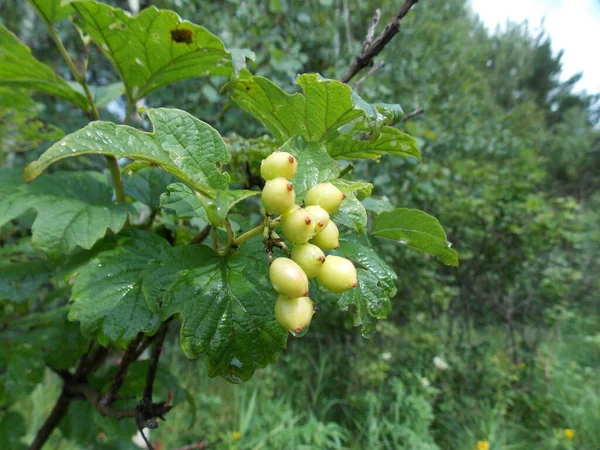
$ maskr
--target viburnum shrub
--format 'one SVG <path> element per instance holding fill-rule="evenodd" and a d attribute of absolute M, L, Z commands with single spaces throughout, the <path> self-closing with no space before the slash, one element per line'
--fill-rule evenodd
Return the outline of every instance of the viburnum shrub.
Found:
<path fill-rule="evenodd" d="M 0 89 L 10 90 L 13 108 L 29 99 L 28 90 L 37 90 L 71 103 L 91 119 L 88 125 L 61 138 L 60 129 L 44 138 L 59 139 L 40 155 L 9 155 L 7 166 L 0 169 L 0 219 L 3 258 L 0 268 L 0 306 L 3 313 L 0 382 L 0 411 L 4 411 L 42 381 L 46 365 L 64 379 L 57 406 L 37 434 L 31 448 L 40 448 L 73 401 L 87 400 L 103 416 L 135 417 L 138 428 L 156 426 L 155 418 L 164 415 L 181 397 L 170 398 L 169 403 L 153 401 L 153 384 L 157 371 L 169 372 L 157 362 L 168 327 L 179 330 L 179 345 L 187 358 L 203 357 L 210 376 L 222 376 L 233 384 L 248 380 L 256 370 L 272 363 L 285 348 L 289 332 L 300 336 L 307 330 L 316 308 L 346 310 L 362 334 L 369 337 L 390 311 L 397 281 L 378 240 L 385 238 L 438 257 L 443 263 L 457 265 L 457 259 L 438 220 L 419 210 L 392 207 L 373 196 L 371 180 L 352 180 L 352 159 L 379 160 L 383 155 L 421 159 L 415 140 L 396 127 L 403 113 L 399 105 L 367 102 L 345 83 L 310 73 L 298 75 L 293 95 L 264 77 L 252 75 L 245 62 L 253 59 L 252 51 L 227 49 L 217 36 L 169 11 L 150 7 L 133 16 L 120 9 L 94 1 L 30 0 L 65 60 L 73 81 L 68 81 L 41 62 L 7 29 L 0 24 Z M 223 94 L 265 126 L 271 136 L 259 139 L 223 138 L 214 127 L 178 108 L 137 107 L 148 94 L 168 84 L 193 77 L 210 77 L 213 83 L 221 81 Z M 91 53 L 105 56 L 122 79 L 108 85 L 88 85 Z M 55 29 L 66 18 L 80 31 L 82 53 L 72 60 Z M 127 106 L 123 125 L 102 120 L 102 108 L 120 97 Z M 123 386 L 141 373 L 146 379 L 141 402 L 120 399 Z M 149 363 L 130 370 L 148 345 L 153 348 Z M 89 155 L 103 155 L 107 169 L 93 169 Z M 93 44 L 100 52 L 88 52 Z"/>

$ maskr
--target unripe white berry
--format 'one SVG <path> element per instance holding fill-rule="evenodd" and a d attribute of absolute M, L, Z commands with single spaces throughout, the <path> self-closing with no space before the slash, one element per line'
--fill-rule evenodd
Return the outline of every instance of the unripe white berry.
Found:
<path fill-rule="evenodd" d="M 330 221 L 327 227 L 317 235 L 312 238 L 311 243 L 317 246 L 323 250 L 330 250 L 334 249 L 339 248 L 339 231 L 336 225 L 333 221 Z"/>
<path fill-rule="evenodd" d="M 291 210 L 295 203 L 295 195 L 292 183 L 284 177 L 278 177 L 266 182 L 261 194 L 261 201 L 266 211 L 271 214 L 284 214 Z"/>
<path fill-rule="evenodd" d="M 308 278 L 312 278 L 316 277 L 322 266 L 325 261 L 325 256 L 322 250 L 317 246 L 307 243 L 308 244 L 297 245 L 292 248 L 291 253 L 291 259 L 297 263 L 303 270 L 306 274 Z"/>
<path fill-rule="evenodd" d="M 284 236 L 295 244 L 301 244 L 305 243 L 315 235 L 315 221 L 312 215 L 303 208 L 298 207 L 294 207 L 291 211 L 281 216 L 280 224 Z"/>
<path fill-rule="evenodd" d="M 295 262 L 288 258 L 281 257 L 275 259 L 271 264 L 269 268 L 269 274 L 271 282 L 275 290 L 280 294 L 290 297 L 302 297 L 308 295 L 308 278 L 300 266 Z"/>
<path fill-rule="evenodd" d="M 308 191 L 305 197 L 305 205 L 316 205 L 320 206 L 330 214 L 336 213 L 343 199 L 347 196 L 330 182 L 325 183 L 321 183 L 314 186 Z"/>
<path fill-rule="evenodd" d="M 289 180 L 295 175 L 297 168 L 297 161 L 294 156 L 287 152 L 274 152 L 266 158 L 262 160 L 260 169 L 262 178 L 266 180 L 271 180 L 278 177 L 282 177 Z"/>
<path fill-rule="evenodd" d="M 283 296 L 279 296 L 276 301 L 275 308 L 275 316 L 278 323 L 285 329 L 294 334 L 299 334 L 301 331 L 309 326 L 314 312 L 314 305 L 311 299 L 305 296 L 296 298 L 291 298 Z"/>
<path fill-rule="evenodd" d="M 358 286 L 357 273 L 355 268 L 351 261 L 345 258 L 332 255 L 328 255 L 318 275 L 318 279 L 322 286 L 329 291 L 335 293 L 342 293 L 354 287 Z"/>
<path fill-rule="evenodd" d="M 321 207 L 317 205 L 311 205 L 304 208 L 311 214 L 315 220 L 315 234 L 318 234 L 325 229 L 328 225 L 330 221 L 329 213 Z"/>

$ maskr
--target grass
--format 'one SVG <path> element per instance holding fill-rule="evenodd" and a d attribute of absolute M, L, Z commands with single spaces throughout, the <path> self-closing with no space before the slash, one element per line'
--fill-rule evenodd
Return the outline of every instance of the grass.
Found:
<path fill-rule="evenodd" d="M 430 323 L 413 323 L 399 327 L 387 322 L 378 337 L 371 340 L 313 333 L 292 342 L 277 364 L 260 371 L 245 385 L 232 385 L 221 379 L 208 379 L 202 362 L 186 360 L 172 343 L 165 352 L 161 362 L 177 377 L 182 388 L 176 397 L 182 399 L 150 437 L 157 447 L 166 450 L 207 439 L 210 443 L 219 440 L 216 450 L 305 449 L 369 449 L 472 450 L 489 444 L 489 450 L 569 449 L 600 450 L 600 336 L 593 320 L 571 318 L 556 325 L 535 352 L 515 364 L 505 355 L 502 329 L 491 328 L 474 335 L 473 348 L 461 347 L 457 351 L 445 341 L 444 327 L 435 327 Z M 130 449 L 135 427 L 131 421 L 124 421 L 114 426 L 81 403 L 62 430 L 80 437 L 82 443 L 73 443 L 55 433 L 47 449 Z M 49 373 L 44 383 L 16 407 L 27 416 L 29 430 L 28 441 L 48 411 L 59 387 L 56 377 Z M 438 355 L 447 361 L 448 369 L 436 368 L 432 361 Z M 97 429 L 88 425 L 93 420 L 100 422 Z M 572 438 L 564 430 L 575 430 Z M 166 395 L 166 387 L 156 395 Z M 96 439 L 100 430 L 106 436 Z"/>

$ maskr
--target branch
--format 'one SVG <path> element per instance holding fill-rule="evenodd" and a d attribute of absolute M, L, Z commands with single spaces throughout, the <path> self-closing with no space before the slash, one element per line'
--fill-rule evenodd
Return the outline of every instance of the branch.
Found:
<path fill-rule="evenodd" d="M 145 386 L 141 403 L 136 408 L 136 425 L 141 435 L 149 450 L 154 450 L 144 433 L 143 429 L 147 427 L 153 429 L 157 428 L 158 424 L 155 419 L 157 416 L 164 420 L 163 415 L 167 413 L 171 408 L 166 402 L 158 403 L 153 403 L 153 386 L 163 343 L 166 336 L 171 318 L 161 325 L 161 327 L 155 337 L 156 341 L 150 358 L 149 363 Z"/>
<path fill-rule="evenodd" d="M 156 373 L 164 339 L 165 339 L 170 321 L 170 319 L 163 323 L 156 336 L 156 340 L 154 346 L 149 362 L 149 364 L 145 387 L 143 395 L 143 403 L 152 404 L 153 389 L 153 385 Z"/>
<path fill-rule="evenodd" d="M 199 244 L 203 242 L 208 236 L 211 230 L 211 226 L 212 225 L 208 224 L 201 230 L 199 234 L 192 239 L 191 243 L 194 244 Z"/>
<path fill-rule="evenodd" d="M 399 31 L 400 29 L 401 20 L 406 16 L 409 11 L 419 0 L 405 0 L 405 2 L 401 7 L 395 17 L 389 22 L 381 33 L 377 37 L 373 39 L 374 29 L 379 21 L 377 12 L 375 15 L 366 36 L 361 53 L 356 57 L 346 72 L 339 81 L 346 83 L 352 79 L 356 74 L 364 68 L 370 65 L 372 61 L 384 48 Z"/>
<path fill-rule="evenodd" d="M 60 394 L 50 414 L 42 426 L 38 431 L 28 450 L 41 450 L 47 440 L 63 418 L 67 414 L 69 406 L 73 398 L 68 389 L 68 384 L 67 380 L 80 380 L 87 382 L 88 375 L 92 372 L 102 363 L 108 354 L 108 350 L 103 347 L 94 348 L 93 343 L 91 343 L 87 353 L 81 358 L 74 376 L 67 371 L 61 371 L 57 372 L 63 379 L 63 386 Z"/>
<path fill-rule="evenodd" d="M 385 65 L 385 61 L 381 60 L 376 64 L 364 75 L 355 83 L 354 87 L 355 91 L 368 77 L 372 75 L 381 68 Z"/>
<path fill-rule="evenodd" d="M 38 431 L 32 444 L 30 445 L 29 450 L 40 450 L 43 446 L 54 430 L 59 424 L 63 417 L 67 414 L 71 399 L 63 389 L 50 414 L 42 426 Z"/>
<path fill-rule="evenodd" d="M 402 122 L 406 121 L 414 117 L 424 113 L 424 109 L 423 108 L 419 108 L 407 114 L 399 120 Z"/>
<path fill-rule="evenodd" d="M 136 337 L 129 345 L 126 351 L 123 355 L 117 371 L 113 378 L 113 380 L 107 392 L 99 400 L 99 404 L 106 406 L 110 405 L 115 401 L 117 393 L 122 386 L 125 380 L 129 365 L 137 359 L 141 353 L 138 348 L 138 347 L 144 336 L 143 333 L 139 333 Z"/>

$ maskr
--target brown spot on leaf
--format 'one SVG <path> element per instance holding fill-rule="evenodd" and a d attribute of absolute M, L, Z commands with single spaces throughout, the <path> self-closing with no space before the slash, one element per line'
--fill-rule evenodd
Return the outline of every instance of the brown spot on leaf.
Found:
<path fill-rule="evenodd" d="M 175 29 L 170 31 L 172 40 L 177 43 L 182 43 L 191 44 L 193 41 L 193 31 L 188 29 Z"/>

